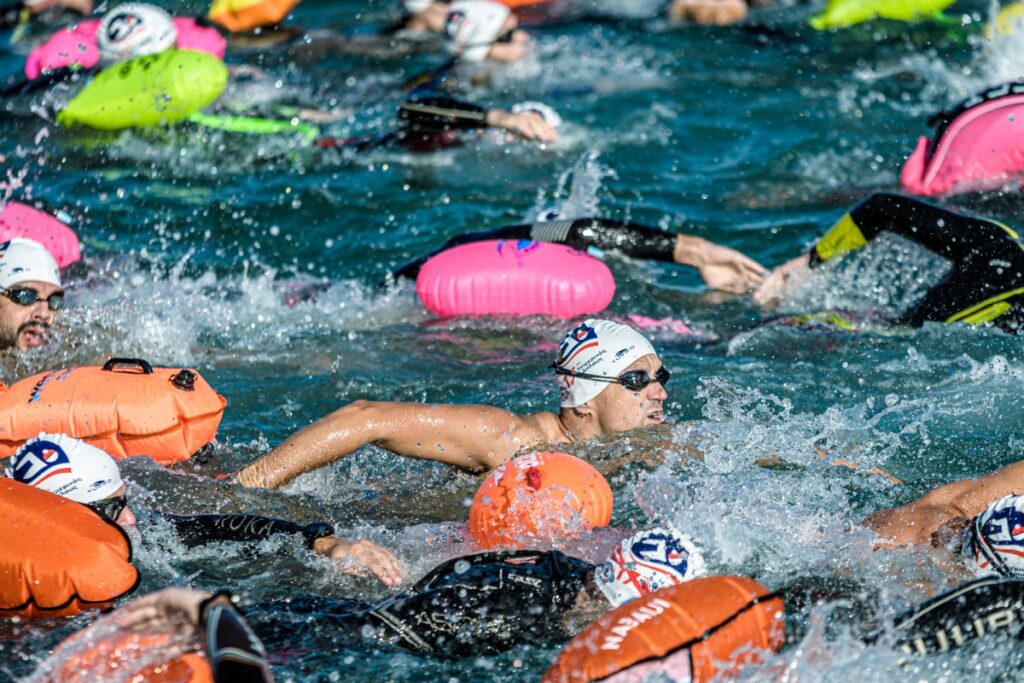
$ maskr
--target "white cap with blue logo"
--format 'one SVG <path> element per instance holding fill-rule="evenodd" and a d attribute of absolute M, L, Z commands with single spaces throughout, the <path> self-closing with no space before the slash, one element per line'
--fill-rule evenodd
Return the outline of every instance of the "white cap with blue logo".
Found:
<path fill-rule="evenodd" d="M 593 399 L 610 385 L 606 382 L 575 377 L 570 373 L 581 373 L 609 377 L 617 377 L 630 365 L 643 356 L 657 353 L 648 339 L 629 326 L 603 319 L 588 319 L 572 329 L 565 337 L 560 345 L 555 363 L 556 369 L 565 370 L 570 374 L 556 374 L 560 395 L 560 406 L 565 407 L 578 407 Z"/>
<path fill-rule="evenodd" d="M 1024 496 L 1016 495 L 1009 495 L 993 503 L 972 521 L 970 535 L 963 548 L 963 552 L 969 564 L 979 576 L 998 575 L 1008 577 L 1024 577 Z"/>
<path fill-rule="evenodd" d="M 639 532 L 624 540 L 612 553 L 608 561 L 596 568 L 595 579 L 598 587 L 614 607 L 657 590 L 679 584 L 704 575 L 706 571 L 704 560 L 699 550 L 689 537 L 669 528 L 660 527 Z"/>
<path fill-rule="evenodd" d="M 59 495 L 79 503 L 91 503 L 108 498 L 120 488 L 123 483 L 117 463 L 109 454 L 102 450 L 65 434 L 41 434 L 36 438 L 26 442 L 12 457 L 7 469 L 7 476 L 15 480 Z"/>
<path fill-rule="evenodd" d="M 29 281 L 37 281 L 62 287 L 59 268 L 55 259 L 42 244 L 26 238 L 14 238 L 0 244 L 0 288 L 7 289 L 18 283 Z"/>

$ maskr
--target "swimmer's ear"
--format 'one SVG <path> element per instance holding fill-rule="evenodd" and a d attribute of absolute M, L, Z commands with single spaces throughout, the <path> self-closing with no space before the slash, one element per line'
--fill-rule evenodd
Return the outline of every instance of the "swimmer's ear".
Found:
<path fill-rule="evenodd" d="M 580 419 L 590 419 L 593 415 L 593 410 L 588 403 L 587 403 L 580 406 L 571 408 L 570 409 L 574 416 Z"/>

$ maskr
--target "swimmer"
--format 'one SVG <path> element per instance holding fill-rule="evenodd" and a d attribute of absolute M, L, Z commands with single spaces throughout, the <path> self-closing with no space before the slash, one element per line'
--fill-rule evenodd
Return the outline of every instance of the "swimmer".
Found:
<path fill-rule="evenodd" d="M 439 250 L 402 267 L 393 273 L 393 277 L 414 279 L 425 261 L 433 255 L 461 244 L 494 239 L 527 240 L 562 243 L 582 252 L 592 248 L 619 253 L 632 257 L 686 265 L 696 269 L 708 287 L 734 293 L 748 293 L 761 284 L 766 271 L 761 265 L 737 251 L 696 236 L 670 233 L 636 223 L 600 218 L 579 218 L 574 220 L 556 220 L 512 226 L 461 235 L 451 239 Z"/>
<path fill-rule="evenodd" d="M 557 551 L 541 552 L 528 550 L 483 553 L 449 560 L 428 573 L 408 591 L 374 605 L 319 597 L 297 598 L 250 609 L 250 617 L 272 647 L 293 647 L 296 634 L 313 625 L 311 636 L 330 638 L 338 631 L 417 651 L 462 656 L 501 652 L 520 644 L 558 640 L 575 633 L 609 609 L 657 590 L 697 578 L 705 573 L 703 558 L 690 539 L 672 529 L 658 528 L 638 532 L 622 541 L 603 564 L 595 565 Z M 337 647 L 333 640 L 324 647 Z"/>
<path fill-rule="evenodd" d="M 52 255 L 39 243 L 23 238 L 16 238 L 0 244 L 0 349 L 12 349 L 21 352 L 46 345 L 50 340 L 50 331 L 64 305 L 64 293 L 58 266 Z"/>
<path fill-rule="evenodd" d="M 518 28 L 518 20 L 508 7 L 492 0 L 457 0 L 449 6 L 443 30 L 446 50 L 462 63 L 480 63 L 488 60 L 498 62 L 513 62 L 521 60 L 528 54 L 531 40 L 528 34 Z"/>
<path fill-rule="evenodd" d="M 1015 516 L 1024 521 L 1024 507 L 1016 493 L 1022 489 L 1021 483 L 1024 476 L 1024 461 L 1018 461 L 987 475 L 946 484 L 937 488 L 920 498 L 895 509 L 876 512 L 866 518 L 863 523 L 878 534 L 882 547 L 895 547 L 909 545 L 931 545 L 944 546 L 955 536 L 964 530 L 983 527 L 995 518 L 1005 520 Z M 1018 559 L 1006 564 L 1024 568 Z M 1019 530 L 1015 527 L 1009 530 L 1011 536 Z"/>
<path fill-rule="evenodd" d="M 88 507 L 107 520 L 123 528 L 135 527 L 137 520 L 127 501 L 126 488 L 116 461 L 106 452 L 64 434 L 52 435 L 42 434 L 21 447 L 10 460 L 6 475 L 19 482 L 58 494 Z M 321 522 L 305 525 L 283 520 L 247 514 L 226 514 L 180 515 L 158 512 L 158 516 L 172 526 L 179 540 L 187 546 L 223 541 L 255 543 L 276 536 L 301 536 L 305 546 L 317 554 L 342 563 L 343 571 L 355 573 L 369 572 L 387 585 L 397 585 L 402 575 L 398 561 L 390 552 L 366 540 L 348 540 L 336 536 L 332 525 Z"/>
<path fill-rule="evenodd" d="M 860 248 L 883 235 L 892 235 L 909 241 L 949 262 L 949 270 L 906 310 L 882 322 L 919 328 L 928 321 L 975 324 L 992 324 L 1012 333 L 1019 331 L 1024 320 L 1024 301 L 1020 300 L 1024 285 L 1024 248 L 1017 233 L 997 221 L 967 216 L 915 199 L 893 194 L 879 193 L 868 197 L 839 220 L 812 250 L 776 268 L 754 294 L 754 300 L 764 306 L 777 305 L 790 292 L 806 283 L 814 269 L 834 258 Z"/>
<path fill-rule="evenodd" d="M 487 472 L 521 453 L 549 444 L 563 445 L 658 424 L 664 422 L 663 403 L 668 397 L 664 386 L 671 376 L 649 341 L 635 329 L 609 320 L 589 319 L 573 328 L 563 339 L 552 367 L 559 388 L 561 408 L 559 414 L 546 411 L 521 416 L 497 407 L 478 405 L 435 405 L 412 403 L 357 401 L 343 407 L 295 433 L 275 449 L 239 471 L 234 478 L 245 486 L 278 488 L 303 473 L 330 464 L 369 443 L 404 457 L 442 462 L 470 472 Z"/>

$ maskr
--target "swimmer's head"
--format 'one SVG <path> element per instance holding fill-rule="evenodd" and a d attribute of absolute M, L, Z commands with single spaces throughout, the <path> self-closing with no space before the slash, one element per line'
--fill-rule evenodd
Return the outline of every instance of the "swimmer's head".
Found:
<path fill-rule="evenodd" d="M 965 544 L 963 550 L 967 562 L 979 576 L 997 575 L 1007 577 L 1024 577 L 1024 496 L 1009 495 L 991 504 L 987 509 L 972 520 L 969 538 Z"/>
<path fill-rule="evenodd" d="M 601 592 L 614 607 L 657 590 L 679 584 L 704 575 L 706 571 L 702 555 L 690 538 L 670 528 L 656 528 L 639 532 L 624 540 L 612 553 L 608 561 L 596 568 L 594 579 Z"/>
<path fill-rule="evenodd" d="M 518 22 L 507 6 L 492 0 L 457 0 L 450 5 L 444 28 L 445 46 L 448 52 L 467 62 L 481 62 L 489 58 L 501 61 L 515 61 L 524 55 L 528 38 L 524 32 L 517 30 Z"/>
<path fill-rule="evenodd" d="M 64 301 L 59 268 L 53 256 L 39 243 L 23 238 L 16 238 L 0 244 L 0 348 L 16 348 L 23 351 L 46 344 L 49 339 L 49 331 Z"/>
<path fill-rule="evenodd" d="M 37 438 L 27 441 L 12 457 L 7 469 L 7 476 L 19 482 L 51 492 L 87 506 L 121 526 L 132 526 L 136 518 L 126 506 L 124 491 L 125 487 L 116 461 L 104 451 L 65 434 L 40 434 Z"/>
<path fill-rule="evenodd" d="M 177 40 L 177 30 L 170 15 L 160 7 L 144 3 L 127 3 L 115 7 L 104 16 L 100 24 L 97 35 L 97 44 L 100 55 L 100 64 L 107 65 L 145 55 L 162 52 L 173 47 Z"/>
<path fill-rule="evenodd" d="M 559 128 L 562 124 L 562 120 L 559 114 L 550 106 L 541 102 L 526 101 L 514 105 L 510 110 L 514 113 L 532 112 L 541 116 L 547 124 L 554 128 Z M 539 220 L 554 220 L 554 218 L 543 218 Z"/>

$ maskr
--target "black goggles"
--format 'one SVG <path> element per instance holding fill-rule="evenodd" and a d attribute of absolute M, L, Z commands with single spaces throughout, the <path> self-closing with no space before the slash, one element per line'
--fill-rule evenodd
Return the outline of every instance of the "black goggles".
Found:
<path fill-rule="evenodd" d="M 116 498 L 105 499 L 91 503 L 86 503 L 85 506 L 91 509 L 102 517 L 111 522 L 116 524 L 119 516 L 127 506 L 127 498 L 125 494 Z"/>
<path fill-rule="evenodd" d="M 617 377 L 594 375 L 583 373 L 577 373 L 553 364 L 549 367 L 554 369 L 556 374 L 590 380 L 621 384 L 630 391 L 640 391 L 655 382 L 659 383 L 664 387 L 671 378 L 670 372 L 663 366 L 657 371 L 653 377 L 645 370 L 635 370 L 626 372 Z"/>
<path fill-rule="evenodd" d="M 514 36 L 516 29 L 512 29 L 502 34 L 495 38 L 492 42 L 494 44 L 507 44 L 513 42 Z"/>
<path fill-rule="evenodd" d="M 35 289 L 22 287 L 8 289 L 0 288 L 0 292 L 10 300 L 21 306 L 31 306 L 43 299 Z M 64 303 L 64 292 L 56 292 L 45 299 L 50 310 L 57 311 L 63 307 Z"/>

